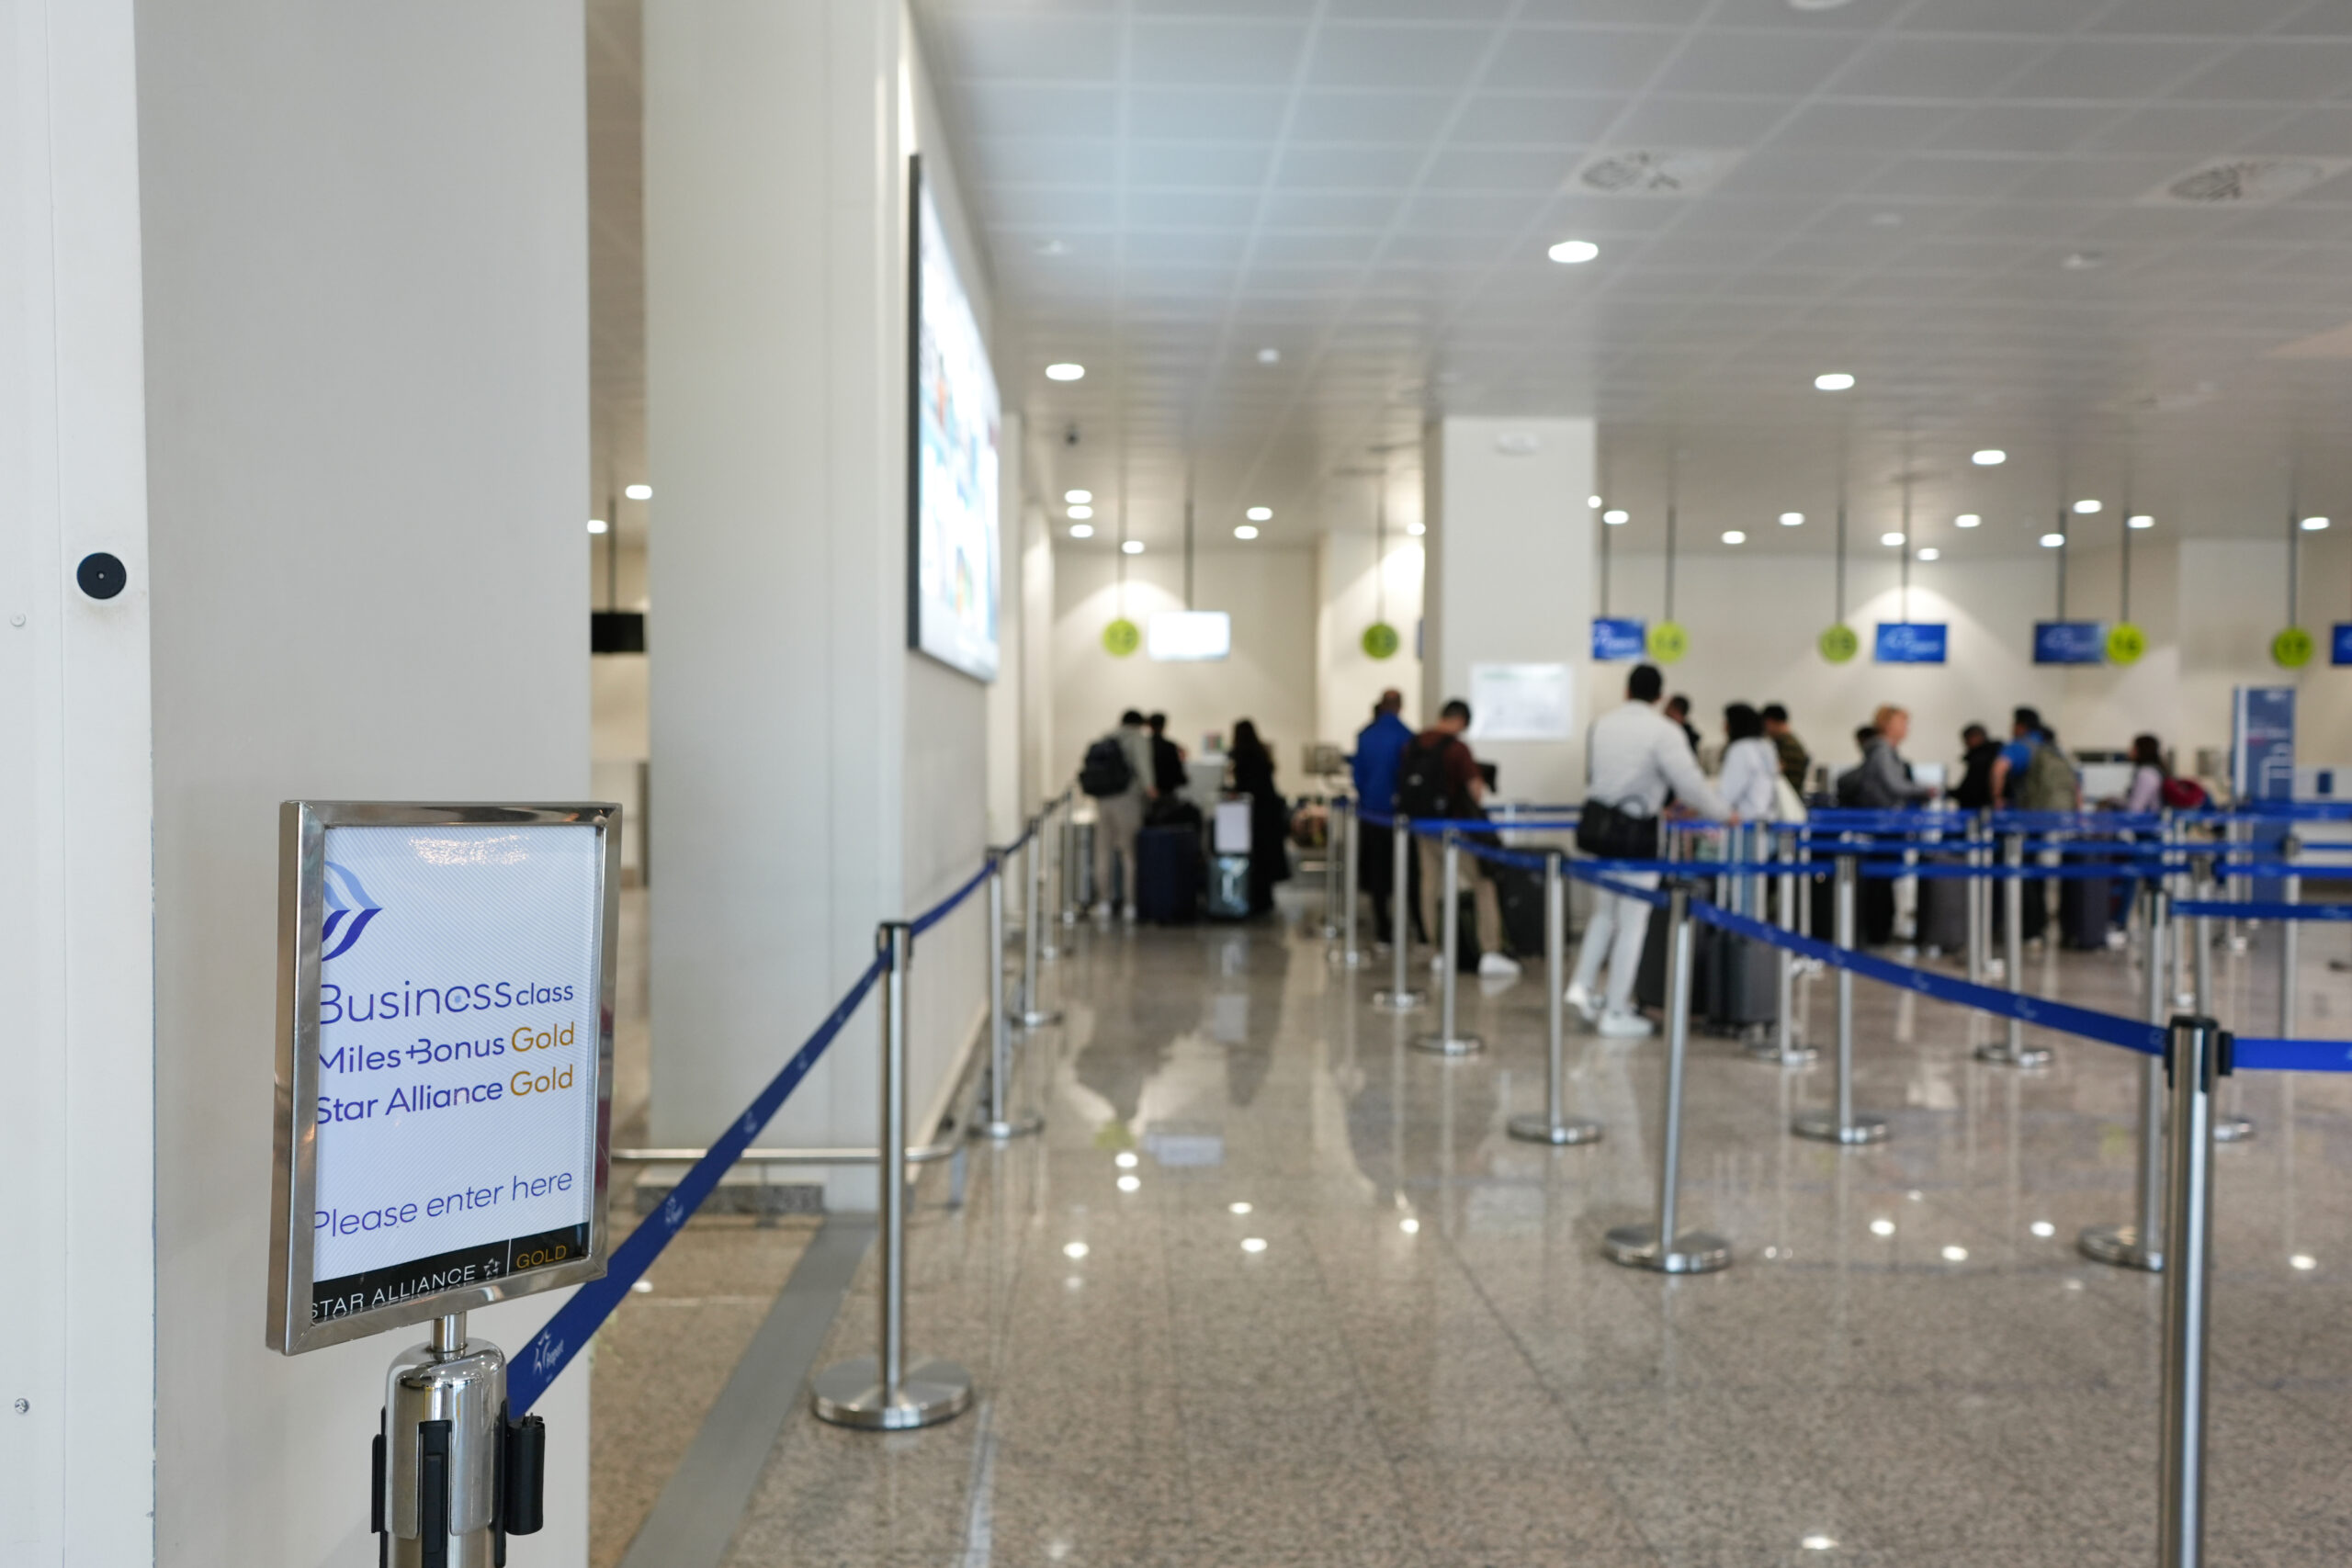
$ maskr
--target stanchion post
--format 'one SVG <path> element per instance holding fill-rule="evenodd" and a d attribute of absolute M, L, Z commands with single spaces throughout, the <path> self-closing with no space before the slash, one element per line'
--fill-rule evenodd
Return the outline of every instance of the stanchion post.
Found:
<path fill-rule="evenodd" d="M 2087 1258 L 2114 1266 L 2154 1272 L 2163 1270 L 2163 1131 L 2165 1094 L 2165 1059 L 2152 1055 L 2143 1062 L 2137 1138 L 2137 1216 L 2132 1223 L 2088 1226 L 2078 1235 L 2078 1250 Z M 2159 883 L 2151 882 L 2143 899 L 2146 947 L 2145 988 L 2148 1022 L 2163 1027 L 2170 1014 L 2166 954 L 2170 902 Z"/>
<path fill-rule="evenodd" d="M 1598 1142 L 1603 1135 L 1602 1126 L 1589 1120 L 1567 1118 L 1565 1108 L 1565 1013 L 1566 899 L 1563 856 L 1557 849 L 1545 852 L 1544 878 L 1547 1001 L 1546 1110 L 1541 1114 L 1521 1114 L 1510 1117 L 1506 1127 L 1512 1137 L 1561 1146 Z"/>
<path fill-rule="evenodd" d="M 1770 1035 L 1749 1045 L 1747 1053 L 1751 1059 L 1785 1067 L 1804 1066 L 1815 1059 L 1817 1053 L 1811 1045 L 1799 1043 L 1795 1038 L 1793 1019 L 1797 962 L 1795 953 L 1786 946 L 1776 948 L 1778 999 L 1776 1022 Z M 1779 861 L 1784 868 L 1778 874 L 1780 905 L 1778 925 L 1782 931 L 1792 933 L 1798 929 L 1796 908 L 1800 881 L 1791 867 L 1795 864 L 1799 847 L 1793 836 L 1784 840 L 1767 825 L 1760 824 L 1769 858 Z M 1765 916 L 1759 900 L 1758 918 Z"/>
<path fill-rule="evenodd" d="M 1885 1141 L 1889 1127 L 1882 1117 L 1857 1113 L 1853 1108 L 1853 971 L 1841 965 L 1836 973 L 1836 1055 L 1833 1105 L 1829 1110 L 1804 1112 L 1793 1119 L 1791 1129 L 1798 1136 L 1843 1145 L 1860 1145 Z M 1856 946 L 1856 899 L 1860 874 L 1856 856 L 1844 852 L 1836 859 L 1834 898 L 1837 946 L 1849 952 Z"/>
<path fill-rule="evenodd" d="M 1009 1109 L 1012 1070 L 1011 1032 L 1012 1021 L 1005 994 L 1003 953 L 1004 937 L 1003 864 L 1011 851 L 993 847 L 989 853 L 988 904 L 991 961 L 989 970 L 990 1050 L 987 1117 L 973 1127 L 973 1135 L 1001 1141 L 1040 1131 L 1043 1119 L 1034 1113 L 1017 1113 Z M 1035 927 L 1033 920 L 1029 935 L 1033 945 Z"/>
<path fill-rule="evenodd" d="M 1035 951 L 1037 962 L 1046 964 L 1057 962 L 1060 956 L 1056 931 L 1057 920 L 1044 913 L 1050 860 L 1049 844 L 1054 844 L 1054 825 L 1066 807 L 1065 800 L 1049 801 L 1032 826 L 1028 854 L 1031 858 L 1032 886 L 1027 905 L 1027 918 L 1032 927 L 1039 930 Z M 1024 1003 L 1033 1002 L 1035 992 L 1033 975 L 1030 995 L 1024 998 Z"/>
<path fill-rule="evenodd" d="M 1074 795 L 1065 794 L 1057 852 L 1058 877 L 1058 919 L 1064 927 L 1076 926 L 1080 913 L 1076 908 L 1077 874 L 1073 856 L 1076 836 L 1075 812 L 1076 805 Z"/>
<path fill-rule="evenodd" d="M 1027 873 L 1024 914 L 1024 948 L 1022 1010 L 1016 1021 L 1026 1031 L 1059 1022 L 1061 1012 L 1041 1007 L 1038 992 L 1042 934 L 1043 866 L 1041 856 L 1044 839 L 1043 819 L 1030 825 L 1028 844 L 1023 851 Z"/>
<path fill-rule="evenodd" d="M 2197 927 L 2197 949 L 2193 963 L 2195 1010 L 2199 1017 L 2215 1017 L 2217 998 L 2213 971 L 2214 933 L 2211 917 L 2199 917 Z M 2233 1101 L 2216 1108 L 2211 1133 L 2216 1143 L 2230 1144 L 2254 1137 L 2256 1125 Z M 2199 861 L 2199 898 L 2207 903 L 2217 899 L 2221 881 L 2211 856 Z M 2233 846 L 2236 825 L 2231 824 L 2223 848 Z M 2234 916 L 2228 920 L 2229 931 L 2234 931 L 2238 921 Z M 2225 930 L 2223 941 L 2234 941 Z"/>
<path fill-rule="evenodd" d="M 1393 812 L 1390 829 L 1392 839 L 1391 939 L 1393 968 L 1391 987 L 1374 993 L 1371 1002 L 1376 1009 L 1402 1013 L 1419 1010 L 1425 997 L 1411 987 L 1409 967 L 1414 900 L 1410 897 L 1410 863 L 1412 832 L 1410 819 L 1401 811 Z"/>
<path fill-rule="evenodd" d="M 1436 1032 L 1415 1036 L 1411 1043 L 1417 1050 L 1453 1058 L 1473 1054 L 1484 1048 L 1481 1037 L 1462 1032 L 1456 1026 L 1458 982 L 1460 852 L 1457 829 L 1446 827 L 1442 833 L 1442 858 L 1441 925 L 1442 933 L 1439 986 L 1441 1024 Z"/>
<path fill-rule="evenodd" d="M 1333 822 L 1339 831 L 1332 840 L 1332 852 L 1340 856 L 1340 945 L 1335 962 L 1349 969 L 1362 967 L 1366 956 L 1360 944 L 1358 933 L 1360 894 L 1359 853 L 1361 823 L 1357 803 L 1351 797 L 1342 797 Z"/>
<path fill-rule="evenodd" d="M 906 1077 L 908 977 L 912 944 L 911 926 L 904 921 L 883 922 L 876 937 L 887 964 L 878 994 L 881 1042 L 879 1158 L 879 1354 L 839 1362 L 818 1375 L 810 1384 L 813 1413 L 829 1423 L 868 1430 L 902 1430 L 936 1425 L 961 1414 L 972 1402 L 975 1388 L 969 1372 L 953 1361 L 928 1358 L 910 1365 L 904 1348 L 907 1106 Z"/>
<path fill-rule="evenodd" d="M 1668 894 L 1668 1074 L 1658 1147 L 1657 1218 L 1654 1224 L 1613 1227 L 1604 1237 L 1603 1255 L 1620 1265 L 1674 1274 L 1708 1273 L 1727 1268 L 1733 1260 L 1729 1243 L 1708 1233 L 1679 1231 L 1679 1192 L 1682 1106 L 1695 942 L 1687 886 L 1677 882 Z"/>
<path fill-rule="evenodd" d="M 1328 943 L 1340 938 L 1338 856 L 1340 844 L 1340 817 L 1344 807 L 1344 797 L 1335 796 L 1328 803 L 1325 822 L 1326 840 L 1324 863 L 1321 935 Z"/>
<path fill-rule="evenodd" d="M 2025 892 L 2022 870 L 2024 863 L 2024 834 L 2013 829 L 2006 838 L 2003 888 L 2005 921 L 2005 983 L 2012 995 L 2021 995 L 2024 987 L 2023 926 Z M 2025 1044 L 2022 1021 L 2013 1014 L 2006 1021 L 2003 1040 L 1979 1045 L 1973 1054 L 1977 1059 L 1990 1064 L 2026 1068 L 2046 1067 L 2052 1058 L 2049 1048 Z"/>
<path fill-rule="evenodd" d="M 1967 829 L 1964 862 L 1971 873 L 1966 885 L 1966 918 L 1968 924 L 1966 956 L 1966 976 L 1971 984 L 1983 985 L 1985 978 L 1985 928 L 1988 923 L 1984 879 L 1978 874 L 1984 867 L 1985 859 L 1983 840 L 1984 818 L 1981 814 L 1972 818 Z"/>
<path fill-rule="evenodd" d="M 2168 1263 L 2165 1290 L 2159 1562 L 2163 1568 L 2200 1568 L 2205 1553 L 2205 1450 L 2213 1166 L 2212 1096 L 2216 1078 L 2231 1073 L 2230 1039 L 2209 1016 L 2175 1018 L 2166 1048 L 2170 1086 L 2168 1211 L 2164 1250 Z"/>

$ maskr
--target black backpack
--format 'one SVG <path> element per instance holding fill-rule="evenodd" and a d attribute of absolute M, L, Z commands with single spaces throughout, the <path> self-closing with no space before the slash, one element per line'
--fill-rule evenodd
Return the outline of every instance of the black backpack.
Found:
<path fill-rule="evenodd" d="M 1451 748 L 1459 743 L 1448 735 L 1427 746 L 1418 738 L 1402 751 L 1398 763 L 1396 807 L 1407 818 L 1422 820 L 1444 819 L 1457 815 L 1447 793 L 1444 764 Z"/>
<path fill-rule="evenodd" d="M 1086 795 L 1099 798 L 1124 795 L 1134 783 L 1134 771 L 1125 745 L 1117 736 L 1104 736 L 1091 744 L 1085 754 L 1080 775 L 1080 785 Z"/>

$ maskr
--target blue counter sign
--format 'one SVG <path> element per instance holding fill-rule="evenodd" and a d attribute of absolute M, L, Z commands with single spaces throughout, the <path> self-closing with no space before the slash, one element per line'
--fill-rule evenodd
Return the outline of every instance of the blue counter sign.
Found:
<path fill-rule="evenodd" d="M 2106 662 L 2106 634 L 2103 623 L 2093 621 L 2041 621 L 2034 625 L 2033 662 L 2038 665 L 2098 665 Z"/>
<path fill-rule="evenodd" d="M 1943 664 L 1947 661 L 1948 625 L 1943 623 L 1880 623 L 1876 628 L 1874 658 L 1877 662 L 1897 664 Z"/>
<path fill-rule="evenodd" d="M 2333 626 L 2332 640 L 2332 664 L 2338 666 L 2352 665 L 2352 623 L 2337 623 Z"/>
<path fill-rule="evenodd" d="M 1645 658 L 1647 627 L 1641 618 L 1595 617 L 1591 628 L 1591 657 L 1596 662 L 1635 660 Z"/>

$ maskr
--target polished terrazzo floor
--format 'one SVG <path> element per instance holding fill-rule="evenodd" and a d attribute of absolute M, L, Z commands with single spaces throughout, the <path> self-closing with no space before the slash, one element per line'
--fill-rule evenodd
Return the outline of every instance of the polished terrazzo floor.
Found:
<path fill-rule="evenodd" d="M 1685 1214 L 1735 1244 L 1729 1272 L 1679 1280 L 1623 1270 L 1598 1255 L 1603 1229 L 1648 1215 L 1663 1045 L 1571 1039 L 1572 1107 L 1608 1124 L 1604 1144 L 1555 1151 L 1509 1139 L 1506 1114 L 1542 1103 L 1543 986 L 1536 978 L 1463 1002 L 1487 1051 L 1449 1062 L 1404 1048 L 1427 1016 L 1398 1021 L 1363 1005 L 1381 976 L 1337 971 L 1293 908 L 1288 924 L 1158 931 L 1082 927 L 1049 979 L 1069 1017 L 1028 1043 L 1024 1081 L 1050 1121 L 1044 1137 L 975 1155 L 960 1196 L 939 1166 L 923 1175 L 912 1239 L 911 1348 L 963 1359 L 983 1391 L 972 1413 L 933 1431 L 877 1438 L 790 1419 L 728 1559 L 737 1566 L 1055 1564 L 1529 1568 L 1536 1564 L 2143 1564 L 2154 1557 L 2159 1284 L 2078 1258 L 2077 1228 L 2129 1216 L 2135 1064 L 2116 1049 L 2062 1040 L 2053 1067 L 2024 1075 L 1969 1058 L 1991 1027 L 1943 1007 L 1860 984 L 1859 1102 L 1890 1116 L 1891 1142 L 1846 1152 L 1787 1136 L 1791 1108 L 1826 1097 L 1828 1071 L 1754 1065 L 1720 1039 L 1691 1045 Z M 2260 1077 L 2244 1089 L 2260 1135 L 2219 1155 L 2211 1560 L 2221 1564 L 2341 1564 L 2352 1539 L 2352 1079 Z M 2122 953 L 2037 958 L 2030 982 L 2086 1004 L 2135 1012 L 2139 987 Z M 2352 938 L 2310 927 L 2304 942 L 2307 1033 L 2352 1032 L 2352 987 L 2325 962 L 2352 952 Z M 2267 1031 L 2273 991 L 2262 945 L 2220 970 L 2236 1023 Z M 872 1337 L 871 1259 L 824 1359 L 864 1351 Z M 1808 1019 L 1826 1031 L 1831 986 L 1808 985 Z"/>

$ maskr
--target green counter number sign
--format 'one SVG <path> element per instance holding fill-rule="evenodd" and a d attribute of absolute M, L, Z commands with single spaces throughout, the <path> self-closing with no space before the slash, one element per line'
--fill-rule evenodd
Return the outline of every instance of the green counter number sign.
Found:
<path fill-rule="evenodd" d="M 1385 660 L 1394 656 L 1401 648 L 1401 637 L 1396 627 L 1385 622 L 1375 622 L 1365 629 L 1360 641 L 1364 655 L 1375 660 Z"/>
<path fill-rule="evenodd" d="M 1688 652 L 1689 643 L 1687 631 L 1679 621 L 1664 621 L 1649 628 L 1646 635 L 1646 649 L 1652 659 L 1663 664 L 1679 662 Z"/>
<path fill-rule="evenodd" d="M 1823 659 L 1834 664 L 1842 664 L 1854 659 L 1859 651 L 1860 640 L 1853 627 L 1839 622 L 1826 629 L 1819 637 L 1817 645 Z"/>
<path fill-rule="evenodd" d="M 2121 622 L 2109 628 L 2106 642 L 2108 662 L 2120 666 L 2129 666 L 2139 661 L 2146 650 L 2146 641 L 2143 630 L 2132 623 Z"/>
<path fill-rule="evenodd" d="M 1106 626 L 1102 635 L 1102 647 L 1114 658 L 1129 657 L 1137 650 L 1141 642 L 1141 632 L 1136 623 L 1123 616 L 1114 619 Z"/>
<path fill-rule="evenodd" d="M 2309 631 L 2300 626 L 2288 626 L 2275 636 L 2270 644 L 2271 657 L 2279 667 L 2291 670 L 2300 669 L 2308 664 L 2314 651 L 2314 640 Z"/>

